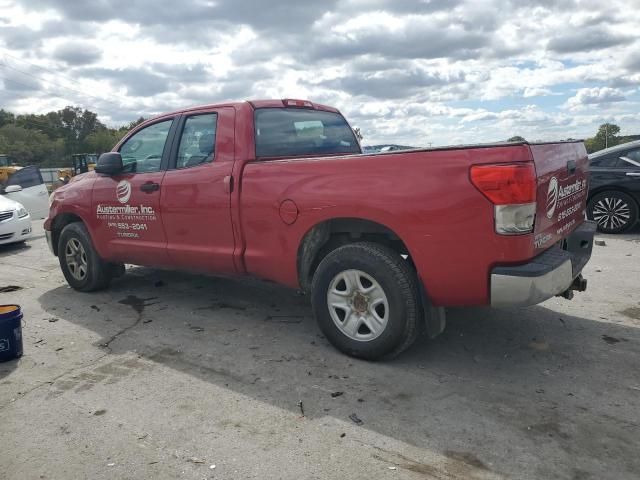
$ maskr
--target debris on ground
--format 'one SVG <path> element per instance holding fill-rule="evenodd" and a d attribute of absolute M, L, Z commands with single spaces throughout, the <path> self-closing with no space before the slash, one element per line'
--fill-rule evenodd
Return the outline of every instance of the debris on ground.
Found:
<path fill-rule="evenodd" d="M 540 351 L 548 350 L 549 346 L 547 342 L 543 341 L 539 341 L 533 340 L 528 345 L 530 348 L 535 350 Z"/>
<path fill-rule="evenodd" d="M 356 425 L 363 425 L 364 422 L 358 417 L 356 413 L 354 413 L 348 416 Z"/>
<path fill-rule="evenodd" d="M 300 401 L 297 404 L 298 408 L 299 407 L 301 414 L 302 417 L 306 416 L 305 415 L 303 403 L 304 402 Z"/>
<path fill-rule="evenodd" d="M 619 343 L 621 340 L 617 338 L 604 334 L 603 333 L 602 338 L 606 343 L 607 343 L 611 345 L 617 343 Z"/>
<path fill-rule="evenodd" d="M 335 391 L 337 392 L 332 392 L 331 395 L 332 398 L 336 398 L 343 395 L 345 393 L 341 391 Z"/>
<path fill-rule="evenodd" d="M 95 305 L 91 305 L 90 308 L 98 312 L 100 311 L 100 308 L 99 307 Z"/>
<path fill-rule="evenodd" d="M 206 330 L 202 327 L 193 325 L 190 325 L 189 328 L 194 331 L 199 332 L 203 332 Z"/>
<path fill-rule="evenodd" d="M 0 293 L 8 293 L 20 290 L 24 287 L 14 285 L 10 285 L 8 286 L 0 287 Z"/>
<path fill-rule="evenodd" d="M 211 464 L 209 467 L 211 470 L 212 468 L 212 470 L 216 468 L 216 465 L 215 464 Z"/>
<path fill-rule="evenodd" d="M 303 316 L 299 315 L 268 315 L 265 319 L 266 323 L 270 321 L 277 323 L 290 324 L 300 324 L 303 320 Z"/>
<path fill-rule="evenodd" d="M 96 410 L 93 414 L 95 416 L 99 416 L 103 415 L 108 411 L 105 409 L 98 409 L 100 410 Z"/>
<path fill-rule="evenodd" d="M 606 246 L 606 242 L 603 240 L 595 240 L 595 245 L 600 246 Z"/>
<path fill-rule="evenodd" d="M 346 435 L 346 433 L 341 433 L 340 436 L 340 438 L 344 438 Z"/>
<path fill-rule="evenodd" d="M 195 457 L 191 457 L 189 460 L 189 462 L 196 464 L 204 464 L 205 462 L 205 460 Z"/>
<path fill-rule="evenodd" d="M 57 352 L 63 350 L 64 347 L 59 347 L 54 350 Z"/>
<path fill-rule="evenodd" d="M 142 323 L 145 324 L 150 323 L 154 320 L 150 319 L 144 319 Z"/>
<path fill-rule="evenodd" d="M 51 317 L 47 319 L 49 321 L 47 322 L 53 323 L 57 322 L 59 319 L 55 317 Z"/>

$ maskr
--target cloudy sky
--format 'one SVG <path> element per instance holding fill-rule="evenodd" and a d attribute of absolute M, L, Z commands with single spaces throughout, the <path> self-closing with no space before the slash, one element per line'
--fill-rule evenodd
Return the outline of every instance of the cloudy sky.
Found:
<path fill-rule="evenodd" d="M 94 110 L 110 126 L 190 105 L 256 98 L 304 98 L 338 107 L 365 135 L 365 144 L 393 142 L 420 146 L 495 141 L 518 135 L 534 140 L 592 137 L 598 125 L 608 120 L 620 124 L 623 134 L 640 134 L 640 0 L 540 0 L 536 2 L 496 0 L 181 0 L 0 0 L 0 107 L 17 112 L 44 112 L 71 104 Z"/>

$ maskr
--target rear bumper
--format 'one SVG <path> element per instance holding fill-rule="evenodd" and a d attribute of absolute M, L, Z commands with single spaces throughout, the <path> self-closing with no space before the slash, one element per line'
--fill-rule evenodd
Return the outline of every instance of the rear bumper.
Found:
<path fill-rule="evenodd" d="M 596 229 L 596 222 L 586 221 L 566 238 L 564 247 L 558 246 L 551 248 L 524 265 L 495 267 L 491 273 L 491 306 L 519 306 L 534 305 L 567 291 L 572 285 L 590 258 L 593 245 L 593 239 Z"/>

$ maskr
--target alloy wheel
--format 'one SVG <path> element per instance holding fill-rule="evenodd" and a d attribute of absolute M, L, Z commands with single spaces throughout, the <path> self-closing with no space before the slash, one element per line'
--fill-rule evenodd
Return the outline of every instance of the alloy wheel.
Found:
<path fill-rule="evenodd" d="M 87 276 L 88 266 L 87 255 L 85 249 L 79 240 L 75 238 L 70 238 L 65 247 L 65 258 L 67 266 L 72 276 L 76 279 L 82 281 Z"/>
<path fill-rule="evenodd" d="M 627 202 L 622 199 L 613 197 L 605 197 L 598 201 L 593 207 L 592 214 L 593 218 L 601 228 L 608 230 L 616 230 L 622 228 L 630 221 L 631 215 L 631 209 Z"/>

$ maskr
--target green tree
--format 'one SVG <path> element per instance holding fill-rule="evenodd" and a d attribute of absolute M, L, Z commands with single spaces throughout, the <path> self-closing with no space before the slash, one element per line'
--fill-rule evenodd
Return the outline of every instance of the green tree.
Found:
<path fill-rule="evenodd" d="M 55 140 L 51 140 L 44 134 L 38 131 L 28 129 L 12 124 L 7 124 L 0 128 L 0 144 L 12 162 L 22 165 L 37 164 L 59 158 L 62 156 L 64 146 L 61 139 Z"/>
<path fill-rule="evenodd" d="M 108 129 L 101 129 L 101 130 L 94 132 L 87 136 L 86 141 L 86 148 L 87 152 L 100 154 L 109 151 L 113 148 L 126 132 L 122 130 Z"/>
<path fill-rule="evenodd" d="M 595 136 L 585 140 L 585 145 L 588 153 L 592 153 L 600 150 L 614 146 L 620 143 L 620 138 L 618 135 L 620 131 L 620 127 L 614 124 L 607 123 L 600 125 L 600 126 Z"/>
<path fill-rule="evenodd" d="M 524 137 L 516 135 L 508 139 L 508 142 L 525 142 L 526 140 Z"/>
<path fill-rule="evenodd" d="M 15 116 L 13 113 L 3 110 L 5 109 L 0 109 L 0 127 L 1 127 L 7 124 L 14 123 L 15 121 Z"/>

